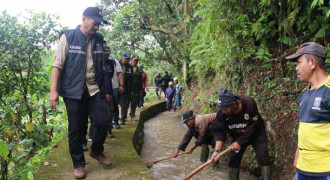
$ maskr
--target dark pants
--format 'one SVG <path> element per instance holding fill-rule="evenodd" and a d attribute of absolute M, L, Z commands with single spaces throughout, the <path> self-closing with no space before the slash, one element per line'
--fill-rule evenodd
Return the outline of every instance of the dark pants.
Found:
<path fill-rule="evenodd" d="M 113 91 L 113 95 L 112 99 L 113 103 L 113 120 L 115 125 L 119 126 L 118 119 L 119 121 L 119 106 L 118 108 L 120 97 L 119 90 L 118 88 L 114 88 Z"/>
<path fill-rule="evenodd" d="M 146 92 L 144 88 L 142 94 L 139 94 L 139 102 L 138 107 L 143 107 L 144 105 L 144 97 L 146 96 Z"/>
<path fill-rule="evenodd" d="M 91 148 L 91 152 L 97 155 L 101 154 L 104 149 L 103 145 L 105 140 L 108 126 L 108 122 L 107 115 L 106 106 L 100 92 L 93 96 L 89 96 L 87 89 L 86 89 L 82 97 L 82 99 L 78 100 L 77 99 L 63 98 L 66 106 L 69 125 L 68 131 L 69 139 L 69 149 L 73 163 L 74 168 L 83 167 L 85 166 L 85 160 L 83 150 L 82 148 L 83 138 L 86 134 L 84 131 L 84 127 L 86 123 L 86 112 L 93 121 L 93 124 L 95 127 L 93 142 Z"/>
<path fill-rule="evenodd" d="M 257 160 L 259 165 L 262 166 L 270 166 L 271 164 L 271 162 L 268 153 L 268 141 L 265 141 L 261 142 L 252 142 L 251 144 L 256 154 Z M 244 153 L 248 145 L 244 146 L 243 145 L 238 153 L 237 153 L 234 151 L 231 152 L 230 155 L 229 167 L 232 168 L 239 168 L 240 166 L 241 160 Z"/>
<path fill-rule="evenodd" d="M 297 170 L 295 180 L 330 180 L 330 176 L 309 176 L 298 173 L 300 172 L 298 171 Z"/>
<path fill-rule="evenodd" d="M 167 101 L 166 106 L 167 110 L 171 110 L 173 106 L 173 98 L 167 98 Z"/>
<path fill-rule="evenodd" d="M 127 114 L 128 110 L 131 97 L 131 95 L 127 93 L 123 93 L 125 94 L 121 94 L 120 98 L 121 114 L 121 121 L 123 121 L 123 122 L 127 120 Z"/>
<path fill-rule="evenodd" d="M 114 98 L 112 94 L 111 99 L 109 102 L 104 102 L 106 103 L 107 111 L 107 118 L 109 122 L 109 124 L 108 129 L 110 133 L 112 133 L 111 130 L 113 127 L 113 122 L 112 124 L 113 118 L 114 101 Z M 93 139 L 93 138 L 95 127 L 93 123 L 93 119 L 91 117 L 91 124 L 89 130 L 89 138 L 92 139 Z M 88 121 L 86 124 L 86 133 L 87 131 L 87 125 Z M 87 144 L 86 138 L 84 138 L 86 143 L 84 144 Z M 118 124 L 118 119 L 117 122 Z M 117 107 L 118 109 L 118 106 Z"/>
<path fill-rule="evenodd" d="M 130 115 L 131 117 L 135 117 L 135 114 L 137 106 L 139 99 L 139 92 L 134 92 L 134 94 L 131 98 L 130 107 Z"/>

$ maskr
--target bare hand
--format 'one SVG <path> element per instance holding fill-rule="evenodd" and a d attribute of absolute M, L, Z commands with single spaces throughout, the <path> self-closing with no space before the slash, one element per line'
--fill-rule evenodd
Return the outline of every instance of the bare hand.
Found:
<path fill-rule="evenodd" d="M 123 92 L 125 91 L 123 86 L 120 86 L 119 88 L 119 92 L 121 93 L 125 93 Z"/>
<path fill-rule="evenodd" d="M 169 156 L 173 158 L 177 157 L 178 154 L 180 150 L 178 149 L 177 149 Z"/>
<path fill-rule="evenodd" d="M 187 151 L 187 154 L 192 154 L 194 150 L 193 148 L 189 148 Z"/>
<path fill-rule="evenodd" d="M 233 150 L 233 151 L 238 152 L 240 151 L 241 147 L 237 142 L 232 143 L 229 147 Z"/>
<path fill-rule="evenodd" d="M 59 95 L 57 91 L 55 90 L 56 91 L 51 91 L 50 94 L 49 99 L 49 103 L 52 108 L 55 109 L 58 107 L 59 101 Z"/>
<path fill-rule="evenodd" d="M 106 102 L 109 102 L 111 99 L 111 95 L 110 94 L 106 94 Z"/>
<path fill-rule="evenodd" d="M 215 161 L 215 157 L 219 154 L 217 151 L 215 151 L 212 153 L 211 160 L 214 161 Z"/>

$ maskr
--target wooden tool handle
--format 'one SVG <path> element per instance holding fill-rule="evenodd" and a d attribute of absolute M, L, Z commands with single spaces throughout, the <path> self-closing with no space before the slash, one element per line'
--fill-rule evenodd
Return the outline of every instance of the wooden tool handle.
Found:
<path fill-rule="evenodd" d="M 173 157 L 169 156 L 161 159 L 155 160 L 152 162 L 155 163 L 166 160 L 171 158 Z M 177 155 L 177 156 L 184 155 L 182 154 L 187 154 L 187 152 L 182 152 Z"/>
<path fill-rule="evenodd" d="M 188 180 L 193 176 L 199 172 L 207 166 L 213 163 L 212 159 L 208 160 L 208 161 L 197 168 L 189 174 L 188 175 L 185 179 L 186 180 Z M 226 153 L 231 151 L 231 148 L 227 148 L 227 149 L 218 154 L 214 159 L 216 160 L 220 158 L 222 155 L 226 154 Z"/>

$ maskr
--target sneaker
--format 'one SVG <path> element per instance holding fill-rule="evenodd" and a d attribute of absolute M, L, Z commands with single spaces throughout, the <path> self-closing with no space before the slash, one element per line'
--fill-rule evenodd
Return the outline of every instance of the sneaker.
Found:
<path fill-rule="evenodd" d="M 101 164 L 106 166 L 110 166 L 108 167 L 112 166 L 112 164 L 110 160 L 102 153 L 99 155 L 95 155 L 95 154 L 91 152 L 89 153 L 90 157 L 91 157 L 95 159 Z"/>
<path fill-rule="evenodd" d="M 121 128 L 120 125 L 115 125 L 113 126 L 117 129 L 120 129 Z"/>
<path fill-rule="evenodd" d="M 120 120 L 119 124 L 121 125 L 125 125 L 125 121 Z"/>
<path fill-rule="evenodd" d="M 84 179 L 86 175 L 84 170 L 86 169 L 83 167 L 78 167 L 80 168 L 76 168 L 74 171 L 74 175 L 75 179 Z"/>
<path fill-rule="evenodd" d="M 86 139 L 90 142 L 92 142 L 92 139 L 90 138 Z"/>
<path fill-rule="evenodd" d="M 88 149 L 87 144 L 84 144 L 82 145 L 83 151 L 87 151 Z"/>

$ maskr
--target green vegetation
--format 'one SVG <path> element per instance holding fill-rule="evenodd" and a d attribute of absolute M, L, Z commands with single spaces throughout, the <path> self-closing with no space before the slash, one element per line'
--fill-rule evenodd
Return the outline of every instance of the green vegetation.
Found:
<path fill-rule="evenodd" d="M 106 19 L 110 21 L 111 28 L 105 27 L 100 29 L 112 50 L 112 56 L 119 60 L 123 51 L 138 55 L 149 76 L 149 86 L 153 84 L 153 78 L 158 71 L 170 71 L 186 86 L 184 101 L 185 108 L 193 108 L 198 112 L 207 113 L 216 111 L 217 92 L 220 86 L 225 87 L 239 95 L 248 95 L 254 97 L 266 122 L 269 135 L 271 152 L 273 159 L 276 179 L 288 179 L 294 174 L 291 167 L 297 142 L 297 106 L 296 101 L 302 88 L 306 85 L 298 82 L 295 76 L 294 63 L 285 62 L 284 57 L 295 51 L 300 44 L 307 41 L 314 41 L 324 45 L 329 53 L 330 21 L 330 1 L 317 0 L 175 0 L 101 0 L 99 6 L 105 10 Z M 61 138 L 66 127 L 63 104 L 60 104 L 60 111 L 51 111 L 48 105 L 48 99 L 50 68 L 53 52 L 48 50 L 53 42 L 58 39 L 60 26 L 56 22 L 56 17 L 44 14 L 27 13 L 26 17 L 20 19 L 3 12 L 0 16 L 0 154 L 1 179 L 33 179 L 33 173 L 37 163 L 41 162 L 51 143 Z M 247 155 L 242 165 L 257 175 L 257 165 L 254 156 Z M 147 93 L 147 100 L 153 99 L 155 94 L 153 91 Z M 329 60 L 326 65 L 329 70 Z"/>
<path fill-rule="evenodd" d="M 1 179 L 33 179 L 33 173 L 36 168 L 35 164 L 40 163 L 45 154 L 49 149 L 50 142 L 59 140 L 63 131 L 66 126 L 58 120 L 62 120 L 62 115 L 49 110 L 48 104 L 49 80 L 48 76 L 49 72 L 48 67 L 44 64 L 49 64 L 52 57 L 52 52 L 47 50 L 50 46 L 58 37 L 58 25 L 53 21 L 54 17 L 44 14 L 37 14 L 27 11 L 27 15 L 24 19 L 11 16 L 4 11 L 0 16 L 0 110 L 0 155 Z"/>
<path fill-rule="evenodd" d="M 197 111 L 204 113 L 217 111 L 216 100 L 219 87 L 225 87 L 239 95 L 248 95 L 254 97 L 266 122 L 270 140 L 270 148 L 274 163 L 274 178 L 279 179 L 288 179 L 293 175 L 292 164 L 297 141 L 297 106 L 296 101 L 300 92 L 306 84 L 299 83 L 296 79 L 294 67 L 296 63 L 287 63 L 283 57 L 295 51 L 300 44 L 309 41 L 316 41 L 330 49 L 328 39 L 330 35 L 329 17 L 330 13 L 330 5 L 328 1 L 318 0 L 291 1 L 279 0 L 247 0 L 176 0 L 172 1 L 166 0 L 124 0 L 118 1 L 102 0 L 100 6 L 110 12 L 115 12 L 106 17 L 111 20 L 112 29 L 106 32 L 106 38 L 118 56 L 124 51 L 137 54 L 148 69 L 154 69 L 152 75 L 149 74 L 149 79 L 155 75 L 157 71 L 169 70 L 179 76 L 189 90 L 185 92 L 184 104 L 186 108 L 193 108 Z M 253 155 L 248 155 L 242 164 L 257 175 L 257 164 Z"/>

